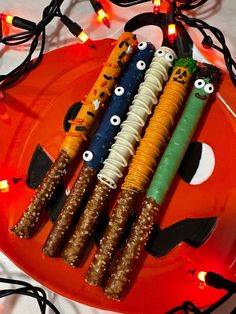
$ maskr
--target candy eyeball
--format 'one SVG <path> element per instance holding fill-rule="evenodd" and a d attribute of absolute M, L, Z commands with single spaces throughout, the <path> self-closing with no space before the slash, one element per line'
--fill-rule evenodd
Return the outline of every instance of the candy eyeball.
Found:
<path fill-rule="evenodd" d="M 161 49 L 158 49 L 155 53 L 154 55 L 157 57 L 163 57 L 166 53 L 167 52 Z"/>
<path fill-rule="evenodd" d="M 147 47 L 147 42 L 140 42 L 138 45 L 138 49 L 141 50 L 145 50 Z"/>
<path fill-rule="evenodd" d="M 93 158 L 93 153 L 90 151 L 88 150 L 84 152 L 83 155 L 83 160 L 88 162 L 92 160 Z"/>
<path fill-rule="evenodd" d="M 116 87 L 116 89 L 114 91 L 117 97 L 118 96 L 122 96 L 124 93 L 124 88 L 121 86 L 120 86 Z"/>
<path fill-rule="evenodd" d="M 140 60 L 136 63 L 136 65 L 137 69 L 142 70 L 144 70 L 146 67 L 146 63 L 144 61 Z"/>
<path fill-rule="evenodd" d="M 117 115 L 113 115 L 110 119 L 110 123 L 115 126 L 118 126 L 121 122 L 121 118 Z"/>
<path fill-rule="evenodd" d="M 170 67 L 171 65 L 172 67 L 174 59 L 176 59 L 176 55 L 174 51 L 171 49 L 167 47 L 163 46 L 162 47 L 158 49 L 155 53 L 155 56 L 158 58 L 165 58 L 165 59 Z"/>
<path fill-rule="evenodd" d="M 174 60 L 174 57 L 171 53 L 167 52 L 165 56 L 165 59 L 171 62 L 175 61 Z"/>
<path fill-rule="evenodd" d="M 199 89 L 203 88 L 205 85 L 205 81 L 202 79 L 198 79 L 194 82 L 194 86 Z"/>
<path fill-rule="evenodd" d="M 209 83 L 205 85 L 204 90 L 207 94 L 209 94 L 213 93 L 214 89 L 214 86 L 210 83 Z"/>

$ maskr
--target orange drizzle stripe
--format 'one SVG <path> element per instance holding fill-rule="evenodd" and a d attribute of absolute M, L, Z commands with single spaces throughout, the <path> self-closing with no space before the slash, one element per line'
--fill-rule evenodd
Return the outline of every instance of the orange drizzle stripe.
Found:
<path fill-rule="evenodd" d="M 111 95 L 110 91 L 107 87 L 104 89 L 108 96 L 112 96 Z"/>

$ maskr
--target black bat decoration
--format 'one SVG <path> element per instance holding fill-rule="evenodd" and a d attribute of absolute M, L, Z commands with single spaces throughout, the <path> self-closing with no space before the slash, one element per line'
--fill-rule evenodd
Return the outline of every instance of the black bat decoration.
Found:
<path fill-rule="evenodd" d="M 193 247 L 197 248 L 206 241 L 216 225 L 217 217 L 210 217 L 206 218 L 188 218 L 180 221 L 161 230 L 158 225 L 155 225 L 150 235 L 148 242 L 146 243 L 145 250 L 149 253 L 155 257 L 160 257 L 165 255 L 179 244 L 179 243 L 184 242 Z"/>
<path fill-rule="evenodd" d="M 26 185 L 30 188 L 37 189 L 52 164 L 52 161 L 42 146 L 38 144 L 33 154 L 29 167 L 26 179 Z M 65 188 L 63 182 L 61 182 L 56 189 L 52 199 L 48 202 L 47 206 L 47 210 L 51 221 L 55 222 L 63 206 L 66 199 Z"/>

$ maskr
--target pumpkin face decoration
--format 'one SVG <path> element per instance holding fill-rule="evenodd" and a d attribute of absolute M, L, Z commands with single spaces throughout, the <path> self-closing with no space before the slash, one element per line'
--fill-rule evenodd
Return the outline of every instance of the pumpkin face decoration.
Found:
<path fill-rule="evenodd" d="M 173 80 L 182 84 L 185 85 L 188 80 L 186 80 L 191 74 L 189 72 L 186 68 L 181 67 L 177 66 L 175 69 L 175 71 L 174 75 Z"/>

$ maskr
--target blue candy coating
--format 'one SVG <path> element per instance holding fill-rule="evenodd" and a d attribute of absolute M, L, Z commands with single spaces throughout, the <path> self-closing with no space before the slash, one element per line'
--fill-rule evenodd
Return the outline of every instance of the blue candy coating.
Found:
<path fill-rule="evenodd" d="M 156 48 L 150 43 L 140 42 L 137 50 L 129 64 L 127 69 L 121 78 L 119 86 L 115 89 L 108 107 L 103 117 L 100 125 L 93 137 L 90 143 L 88 150 L 84 152 L 83 156 L 86 166 L 90 167 L 97 170 L 99 169 L 108 153 L 108 150 L 112 144 L 114 138 L 120 128 L 120 124 L 125 116 L 128 109 L 131 104 L 134 97 L 137 92 L 139 85 L 143 80 L 145 73 L 151 62 Z"/>

